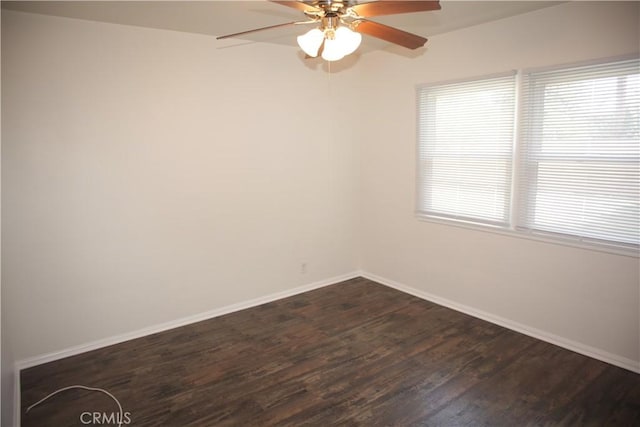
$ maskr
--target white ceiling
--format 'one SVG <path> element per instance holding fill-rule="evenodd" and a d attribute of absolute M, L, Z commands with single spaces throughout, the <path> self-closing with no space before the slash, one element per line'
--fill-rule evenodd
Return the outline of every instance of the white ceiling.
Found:
<path fill-rule="evenodd" d="M 12 1 L 2 1 L 2 8 L 7 9 L 81 19 L 218 36 L 292 21 L 307 20 L 302 12 L 267 1 L 234 1 Z M 561 3 L 546 1 L 449 1 L 443 0 L 439 11 L 425 12 L 379 17 L 376 21 L 427 37 L 539 9 Z M 235 40 L 221 40 L 217 42 L 222 46 L 251 42 L 272 43 L 296 46 L 295 36 L 304 32 L 308 26 L 292 26 L 284 28 L 254 33 Z M 368 51 L 387 48 L 390 44 L 365 36 L 361 50 Z"/>

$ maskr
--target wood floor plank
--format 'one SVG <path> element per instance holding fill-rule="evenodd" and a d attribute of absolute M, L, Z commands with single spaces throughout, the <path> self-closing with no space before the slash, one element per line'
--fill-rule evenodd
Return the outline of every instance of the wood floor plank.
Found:
<path fill-rule="evenodd" d="M 22 421 L 24 427 L 79 426 L 82 411 L 113 413 L 116 404 L 105 395 L 76 389 L 64 392 L 25 413 L 27 407 L 57 389 L 75 384 L 104 388 L 118 398 L 135 426 L 345 426 L 475 426 L 640 425 L 640 375 L 635 374 L 403 293 L 362 278 L 358 278 L 270 303 L 28 369 L 21 373 Z"/>

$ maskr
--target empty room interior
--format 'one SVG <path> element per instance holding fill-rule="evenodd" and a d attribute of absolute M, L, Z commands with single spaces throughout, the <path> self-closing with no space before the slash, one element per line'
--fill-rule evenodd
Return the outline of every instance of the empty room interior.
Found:
<path fill-rule="evenodd" d="M 1 237 L 2 427 L 107 425 L 164 426 L 358 425 L 367 426 L 640 426 L 640 1 L 263 1 L 42 2 L 2 1 L 1 20 Z"/>

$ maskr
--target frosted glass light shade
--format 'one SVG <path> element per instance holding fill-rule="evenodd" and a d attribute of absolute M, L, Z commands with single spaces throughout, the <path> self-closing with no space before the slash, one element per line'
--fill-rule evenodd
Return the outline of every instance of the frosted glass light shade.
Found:
<path fill-rule="evenodd" d="M 306 54 L 312 57 L 316 57 L 318 55 L 318 51 L 323 41 L 324 37 L 324 32 L 316 28 L 309 31 L 303 35 L 297 37 L 297 40 L 300 47 Z"/>
<path fill-rule="evenodd" d="M 341 59 L 345 56 L 343 46 L 336 36 L 335 40 L 327 38 L 325 41 L 324 49 L 321 57 L 327 61 L 336 61 Z"/>
<path fill-rule="evenodd" d="M 353 31 L 347 27 L 341 25 L 335 32 L 335 38 L 341 45 L 342 52 L 344 56 L 348 55 L 354 52 L 359 46 L 361 42 L 362 38 L 361 34 Z"/>

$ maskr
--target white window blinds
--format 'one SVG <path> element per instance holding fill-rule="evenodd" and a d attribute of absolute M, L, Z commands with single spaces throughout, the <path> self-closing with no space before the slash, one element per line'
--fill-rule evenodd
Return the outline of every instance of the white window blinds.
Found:
<path fill-rule="evenodd" d="M 420 87 L 417 94 L 418 100 L 419 177 L 418 182 L 418 214 L 499 225 L 507 224 L 509 216 L 515 101 L 515 73 L 507 75 L 466 82 Z"/>
<path fill-rule="evenodd" d="M 524 73 L 523 78 L 523 109 L 519 182 L 520 195 L 518 228 L 528 231 L 554 233 L 590 240 L 639 245 L 640 199 L 640 76 L 638 59 L 552 71 Z"/>

